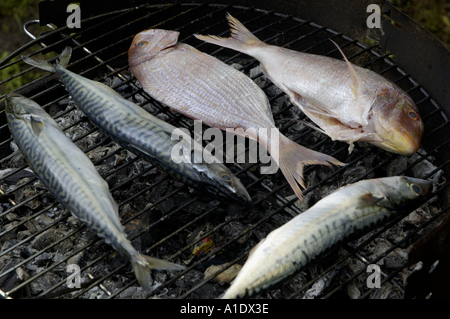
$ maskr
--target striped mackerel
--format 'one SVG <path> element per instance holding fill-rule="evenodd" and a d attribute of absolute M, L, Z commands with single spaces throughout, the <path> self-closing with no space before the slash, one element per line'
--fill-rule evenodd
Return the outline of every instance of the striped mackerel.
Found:
<path fill-rule="evenodd" d="M 13 137 L 35 174 L 50 192 L 56 197 L 59 202 L 109 243 L 119 252 L 130 259 L 137 278 L 141 286 L 145 289 L 150 289 L 150 269 L 162 269 L 183 270 L 183 266 L 138 253 L 126 237 L 119 219 L 118 208 L 109 191 L 108 184 L 98 173 L 90 159 L 68 138 L 53 119 L 35 102 L 17 94 L 11 94 L 7 96 L 5 110 L 9 128 Z"/>
<path fill-rule="evenodd" d="M 172 139 L 172 135 L 177 128 L 155 117 L 137 105 L 128 101 L 109 87 L 99 82 L 88 79 L 66 69 L 71 55 L 71 48 L 67 46 L 60 56 L 59 64 L 51 65 L 45 61 L 37 61 L 22 55 L 24 62 L 41 69 L 57 74 L 78 107 L 99 130 L 125 148 L 156 166 L 162 171 L 185 184 L 193 188 L 205 191 L 214 197 L 225 202 L 246 206 L 251 204 L 251 198 L 240 180 L 225 166 L 216 159 L 202 158 L 202 162 L 198 163 L 193 159 L 194 149 L 201 146 L 188 135 L 179 130 L 176 131 L 183 137 L 182 143 L 190 141 L 191 153 L 181 155 L 172 153 L 173 148 L 177 146 L 180 141 Z M 189 160 L 178 159 L 173 161 L 172 156 L 188 156 Z M 202 149 L 202 154 L 207 154 Z"/>
<path fill-rule="evenodd" d="M 425 180 L 401 176 L 375 179 L 365 180 L 342 187 L 319 201 L 313 206 L 287 223 L 273 231 L 253 248 L 245 264 L 232 284 L 221 298 L 228 299 L 247 297 L 266 289 L 293 275 L 319 255 L 333 248 L 339 243 L 350 239 L 354 236 L 372 230 L 388 220 L 393 218 L 401 212 L 405 205 L 409 204 L 428 193 L 432 183 Z"/>

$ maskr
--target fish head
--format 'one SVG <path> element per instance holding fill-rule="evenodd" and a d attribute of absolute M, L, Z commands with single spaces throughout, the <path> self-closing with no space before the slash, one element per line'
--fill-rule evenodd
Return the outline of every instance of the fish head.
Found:
<path fill-rule="evenodd" d="M 424 130 L 424 126 L 418 110 L 416 106 L 410 97 L 398 87 L 389 86 L 381 90 L 375 99 L 372 105 L 371 114 L 370 118 L 372 119 L 374 129 L 380 140 L 371 143 L 390 152 L 405 155 L 410 155 L 416 152 L 420 146 L 422 134 Z"/>
<path fill-rule="evenodd" d="M 11 93 L 7 95 L 5 103 L 5 111 L 8 123 L 9 124 L 13 121 L 21 121 L 27 126 L 32 129 L 33 133 L 38 136 L 44 127 L 44 123 L 49 124 L 47 119 L 51 117 L 43 110 L 41 106 L 32 100 L 18 94 Z M 58 126 L 56 123 L 54 125 Z"/>
<path fill-rule="evenodd" d="M 204 189 L 212 196 L 219 199 L 224 202 L 234 204 L 240 206 L 249 206 L 252 204 L 252 200 L 246 189 L 239 179 L 225 166 L 220 163 L 207 163 L 203 162 L 201 171 L 199 169 L 202 184 L 204 185 Z"/>
<path fill-rule="evenodd" d="M 153 58 L 160 52 L 166 49 L 175 45 L 178 40 L 179 32 L 175 31 L 159 29 L 150 29 L 141 32 L 136 35 L 133 40 L 128 52 L 129 65 L 132 67 L 136 66 Z"/>
<path fill-rule="evenodd" d="M 15 93 L 11 93 L 7 95 L 5 102 L 5 109 L 6 113 L 18 119 L 28 120 L 32 116 L 42 116 L 45 112 L 37 103 L 21 95 Z"/>
<path fill-rule="evenodd" d="M 384 198 L 377 205 L 393 210 L 401 208 L 428 194 L 430 191 L 432 186 L 432 182 L 426 180 L 404 176 L 396 176 L 392 177 L 388 177 L 370 180 L 376 185 L 377 189 L 383 194 Z"/>

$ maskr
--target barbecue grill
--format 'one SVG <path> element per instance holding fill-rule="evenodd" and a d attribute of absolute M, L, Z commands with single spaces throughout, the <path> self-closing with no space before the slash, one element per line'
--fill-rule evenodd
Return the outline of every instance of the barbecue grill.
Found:
<path fill-rule="evenodd" d="M 260 162 L 232 163 L 226 164 L 241 180 L 252 197 L 253 205 L 249 208 L 227 205 L 175 181 L 101 134 L 74 105 L 66 91 L 54 75 L 42 73 L 38 79 L 24 85 L 15 91 L 34 100 L 53 116 L 67 134 L 92 160 L 109 185 L 113 196 L 119 205 L 121 219 L 130 240 L 143 253 L 187 265 L 185 272 L 153 271 L 153 291 L 144 294 L 135 279 L 131 265 L 59 204 L 37 180 L 17 152 L 6 124 L 3 101 L 0 110 L 0 191 L 0 295 L 4 298 L 218 298 L 226 289 L 230 282 L 216 276 L 235 272 L 245 261 L 251 248 L 270 232 L 304 211 L 325 195 L 338 187 L 364 179 L 401 174 L 433 180 L 433 194 L 390 223 L 340 246 L 319 258 L 288 281 L 256 296 L 256 298 L 402 298 L 449 297 L 445 287 L 450 279 L 443 269 L 448 265 L 448 190 L 450 126 L 448 120 L 450 96 L 445 86 L 450 80 L 450 54 L 434 37 L 385 1 L 297 1 L 290 0 L 268 1 L 186 1 L 173 3 L 164 1 L 109 1 L 107 7 L 93 0 L 80 2 L 81 29 L 71 29 L 66 26 L 68 1 L 44 1 L 39 4 L 39 20 L 27 22 L 23 28 L 34 38 L 1 65 L 2 69 L 23 66 L 19 54 L 30 54 L 30 49 L 45 56 L 33 56 L 39 59 L 55 56 L 66 46 L 74 48 L 69 69 L 84 76 L 108 84 L 123 96 L 177 127 L 187 128 L 193 133 L 193 121 L 160 104 L 145 93 L 128 69 L 127 51 L 135 34 L 146 29 L 159 28 L 180 31 L 180 40 L 220 59 L 250 76 L 266 92 L 272 107 L 275 122 L 280 131 L 303 146 L 331 155 L 349 164 L 341 169 L 309 165 L 305 170 L 305 202 L 299 202 L 280 172 L 270 175 L 260 175 Z M 227 36 L 229 29 L 225 16 L 228 11 L 264 41 L 300 51 L 342 58 L 329 39 L 338 43 L 350 61 L 379 73 L 393 81 L 410 94 L 417 105 L 426 126 L 420 151 L 410 156 L 395 155 L 364 143 L 358 143 L 350 155 L 345 143 L 335 142 L 304 124 L 309 121 L 265 76 L 255 60 L 245 55 L 204 43 L 193 37 L 194 33 Z M 368 4 L 377 3 L 382 11 L 381 28 L 368 28 L 366 24 Z M 367 266 L 379 264 L 381 272 L 381 289 L 367 285 Z M 68 288 L 68 264 L 80 266 L 81 288 Z M 0 85 L 34 71 L 29 66 Z M 29 30 L 33 24 L 39 24 L 39 30 L 35 36 Z"/>

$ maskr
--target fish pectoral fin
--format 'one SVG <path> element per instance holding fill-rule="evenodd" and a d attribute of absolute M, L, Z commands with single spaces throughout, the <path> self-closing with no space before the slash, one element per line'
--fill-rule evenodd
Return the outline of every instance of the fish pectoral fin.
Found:
<path fill-rule="evenodd" d="M 287 89 L 289 93 L 290 94 L 288 94 L 292 102 L 300 108 L 303 112 L 305 111 L 329 118 L 339 119 L 338 116 L 323 109 L 307 101 L 299 94 L 291 90 Z"/>
<path fill-rule="evenodd" d="M 311 123 L 310 123 L 303 121 L 299 121 L 303 124 L 319 132 L 327 135 L 327 133 L 323 130 L 320 128 L 316 126 Z"/>
<path fill-rule="evenodd" d="M 363 88 L 362 81 L 360 77 L 356 72 L 354 66 L 350 63 L 341 49 L 334 41 L 330 39 L 331 42 L 335 45 L 342 55 L 348 67 L 351 77 L 353 83 L 351 87 L 351 88 L 356 100 L 358 97 L 359 93 L 364 91 Z"/>
<path fill-rule="evenodd" d="M 36 135 L 38 137 L 44 128 L 44 124 L 42 120 L 39 116 L 33 116 L 33 114 L 30 118 L 31 124 L 32 129 L 35 136 Z"/>
<path fill-rule="evenodd" d="M 368 192 L 366 193 L 360 197 L 360 201 L 359 208 L 362 208 L 375 205 L 376 204 L 378 204 L 385 199 L 385 196 L 381 196 L 373 193 L 374 192 Z"/>

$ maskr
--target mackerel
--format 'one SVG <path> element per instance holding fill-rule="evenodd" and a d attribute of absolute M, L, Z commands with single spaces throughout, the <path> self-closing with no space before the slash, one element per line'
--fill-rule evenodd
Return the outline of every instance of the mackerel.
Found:
<path fill-rule="evenodd" d="M 274 230 L 252 249 L 247 260 L 230 287 L 221 298 L 230 299 L 248 297 L 268 288 L 293 275 L 319 255 L 333 248 L 339 243 L 374 229 L 383 223 L 399 215 L 405 205 L 410 204 L 428 193 L 432 183 L 425 180 L 401 176 L 397 176 L 362 181 L 339 188 L 319 201 L 313 206 L 284 225 Z"/>
<path fill-rule="evenodd" d="M 37 103 L 18 94 L 11 94 L 7 96 L 5 109 L 9 130 L 33 171 L 39 179 L 61 204 L 114 247 L 118 251 L 131 261 L 136 276 L 141 286 L 145 289 L 150 289 L 150 269 L 158 269 L 182 270 L 186 267 L 138 253 L 126 237 L 118 213 L 118 207 L 111 195 L 107 183 L 99 174 L 91 161 L 64 133 L 59 126 Z"/>
<path fill-rule="evenodd" d="M 128 150 L 154 165 L 162 171 L 185 184 L 193 188 L 205 191 L 214 197 L 224 202 L 247 206 L 251 204 L 251 197 L 239 179 L 224 165 L 216 158 L 204 151 L 201 145 L 194 140 L 186 133 L 152 115 L 137 105 L 125 99 L 111 88 L 99 82 L 88 79 L 66 69 L 72 51 L 70 47 L 66 47 L 56 64 L 52 65 L 45 61 L 39 61 L 23 56 L 24 62 L 41 69 L 56 73 L 72 97 L 78 108 L 106 135 Z M 197 147 L 204 156 L 201 161 L 194 160 L 194 151 Z M 175 147 L 180 147 L 179 143 L 183 143 L 183 150 L 189 150 L 181 155 L 173 151 Z M 182 137 L 181 142 L 171 137 L 175 133 Z"/>

